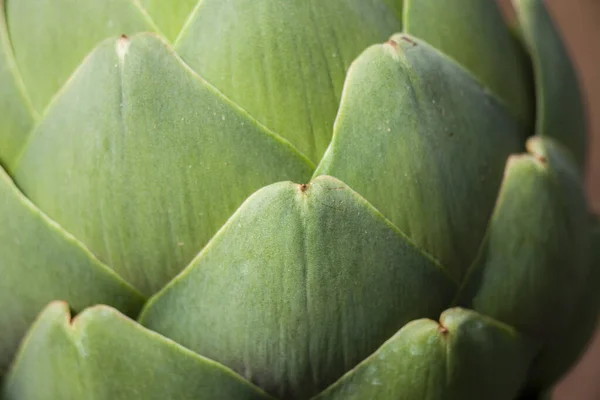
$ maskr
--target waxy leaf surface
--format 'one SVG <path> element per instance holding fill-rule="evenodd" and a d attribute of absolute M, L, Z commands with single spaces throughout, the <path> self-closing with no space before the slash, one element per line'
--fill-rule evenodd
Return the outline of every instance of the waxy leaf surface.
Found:
<path fill-rule="evenodd" d="M 529 61 L 521 45 L 510 31 L 496 1 L 483 0 L 463 0 L 455 4 L 447 1 L 435 0 L 406 0 L 404 8 L 404 31 L 423 40 L 455 60 L 468 70 L 488 89 L 501 99 L 517 118 L 528 125 L 532 125 L 534 104 Z"/>
<path fill-rule="evenodd" d="M 586 117 L 583 101 L 583 95 L 580 89 L 580 82 L 570 57 L 554 21 L 545 5 L 544 0 L 513 0 L 520 26 L 521 35 L 531 54 L 535 77 L 537 107 L 536 112 L 536 134 L 549 137 L 557 140 L 564 144 L 574 154 L 580 167 L 584 167 L 586 156 L 587 130 Z"/>
<path fill-rule="evenodd" d="M 36 208 L 16 187 L 4 171 L 0 168 L 0 310 L 0 376 L 10 362 L 23 336 L 39 312 L 51 301 L 61 299 L 69 302 L 75 310 L 81 310 L 86 307 L 99 303 L 112 305 L 128 315 L 136 316 L 145 300 L 140 294 L 99 261 L 77 240 Z"/>
<path fill-rule="evenodd" d="M 126 0 L 5 0 L 6 16 L 10 37 L 19 69 L 26 88 L 31 96 L 32 103 L 37 112 L 42 113 L 50 100 L 82 61 L 98 44 L 108 37 L 145 31 L 153 31 L 152 25 L 139 8 L 138 1 Z"/>
<path fill-rule="evenodd" d="M 290 141 L 314 163 L 318 162 L 329 143 L 347 69 L 352 61 L 368 46 L 383 41 L 392 34 L 401 31 L 401 25 L 392 9 L 382 0 L 289 0 L 283 1 L 261 0 L 203 0 L 176 43 L 176 50 L 188 64 L 217 88 L 261 122 Z"/>
<path fill-rule="evenodd" d="M 388 400 L 393 399 L 458 400 L 472 399 L 503 400 L 515 398 L 526 376 L 529 364 L 538 347 L 535 343 L 505 325 L 470 310 L 456 308 L 445 311 L 438 322 L 422 319 L 409 323 L 375 352 L 314 400 Z"/>
<path fill-rule="evenodd" d="M 576 295 L 577 299 L 572 313 L 567 317 L 568 321 L 561 327 L 559 331 L 554 333 L 542 351 L 537 357 L 531 371 L 531 376 L 528 384 L 535 389 L 545 389 L 550 387 L 568 372 L 583 354 L 593 337 L 599 320 L 600 298 L 600 292 L 597 287 L 600 280 L 600 224 L 596 218 L 591 218 L 591 238 L 589 247 L 591 251 L 589 269 L 584 278 L 585 282 L 580 292 Z"/>
<path fill-rule="evenodd" d="M 42 313 L 29 333 L 3 389 L 4 398 L 8 400 L 80 400 L 84 399 L 105 400 L 165 400 L 215 399 L 230 400 L 273 400 L 269 396 L 228 369 L 210 360 L 204 358 L 159 335 L 144 328 L 107 306 L 98 306 L 88 309 L 71 321 L 68 306 L 64 303 L 57 302 L 49 305 Z"/>
<path fill-rule="evenodd" d="M 149 301 L 139 319 L 142 324 L 205 356 L 227 365 L 278 398 L 305 399 L 321 391 L 370 354 L 409 321 L 425 316 L 435 317 L 450 303 L 458 288 L 435 262 L 423 254 L 363 199 L 342 182 L 330 177 L 319 177 L 306 186 L 284 182 L 265 187 L 249 198 L 185 271 Z"/>
<path fill-rule="evenodd" d="M 0 0 L 0 109 L 2 113 L 0 120 L 0 164 L 9 170 L 14 160 L 19 154 L 24 143 L 27 139 L 30 130 L 37 115 L 32 106 L 19 72 L 14 56 L 6 24 L 5 13 L 5 0 Z"/>
<path fill-rule="evenodd" d="M 557 142 L 547 138 L 535 137 L 528 141 L 529 154 L 515 155 L 510 158 L 496 208 L 491 220 L 485 244 L 480 254 L 481 282 L 478 277 L 479 272 L 473 270 L 466 288 L 474 282 L 478 286 L 472 305 L 477 311 L 509 324 L 524 333 L 540 339 L 547 340 L 560 333 L 567 325 L 582 293 L 589 268 L 589 239 L 587 205 L 584 196 L 582 181 L 571 154 Z"/>
<path fill-rule="evenodd" d="M 508 154 L 520 150 L 519 138 L 524 136 L 522 128 L 501 104 L 482 87 L 468 72 L 424 42 L 407 35 L 397 35 L 386 44 L 373 46 L 364 52 L 350 69 L 332 142 L 314 176 L 325 174 L 339 178 L 363 196 L 419 246 L 441 262 L 456 281 L 461 280 L 468 266 L 475 257 L 495 202 Z"/>
<path fill-rule="evenodd" d="M 166 44 L 150 33 L 128 38 L 106 40 L 87 60 L 53 104 L 35 132 L 16 169 L 16 181 L 32 201 L 90 248 L 95 255 L 145 294 L 150 295 L 160 288 L 187 264 L 247 197 L 261 187 L 284 179 L 305 180 L 310 176 L 313 166 L 286 142 L 267 130 L 230 102 L 182 63 Z"/>
<path fill-rule="evenodd" d="M 155 0 L 135 0 L 140 2 L 144 10 L 146 10 L 163 35 L 172 42 L 174 42 L 184 26 L 186 22 L 193 14 L 194 8 L 204 0 L 179 0 L 175 1 Z"/>

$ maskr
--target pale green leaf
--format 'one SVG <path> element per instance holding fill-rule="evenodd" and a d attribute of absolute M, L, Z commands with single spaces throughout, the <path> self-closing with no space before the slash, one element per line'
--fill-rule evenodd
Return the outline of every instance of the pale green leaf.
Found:
<path fill-rule="evenodd" d="M 31 96 L 34 107 L 39 112 L 43 111 L 50 99 L 58 90 L 90 51 L 103 40 L 109 37 L 123 34 L 130 35 L 137 32 L 154 30 L 133 0 L 5 0 L 7 23 L 17 63 L 21 72 L 24 83 Z"/>
<path fill-rule="evenodd" d="M 283 1 L 261 0 L 203 0 L 176 43 L 176 50 L 189 65 L 231 99 L 268 127 L 286 138 L 315 163 L 319 161 L 331 139 L 332 129 L 347 69 L 350 64 L 367 46 L 382 41 L 402 28 L 394 12 L 381 0 L 289 0 Z"/>
<path fill-rule="evenodd" d="M 67 301 L 77 310 L 99 303 L 109 304 L 132 316 L 136 316 L 144 301 L 141 295 L 100 262 L 78 241 L 40 211 L 19 192 L 5 172 L 0 168 L 0 310 L 0 375 L 10 362 L 22 337 L 40 311 L 51 301 L 61 299 Z"/>
<path fill-rule="evenodd" d="M 80 400 L 84 399 L 103 400 L 187 400 L 208 399 L 231 400 L 267 400 L 271 398 L 228 369 L 208 359 L 201 357 L 173 342 L 144 328 L 107 306 L 98 306 L 88 309 L 71 321 L 68 306 L 64 303 L 55 302 L 44 310 L 26 338 L 3 389 L 4 400 Z"/>
<path fill-rule="evenodd" d="M 15 158 L 19 154 L 37 115 L 33 109 L 25 89 L 15 61 L 7 29 L 4 10 L 4 0 L 0 0 L 0 108 L 1 112 L 0 121 L 0 164 L 9 170 Z"/>
<path fill-rule="evenodd" d="M 262 186 L 285 179 L 307 180 L 314 168 L 288 144 L 258 124 L 185 66 L 165 44 L 151 34 L 142 34 L 131 39 L 107 40 L 92 54 L 53 104 L 33 135 L 15 172 L 16 181 L 32 201 L 90 248 L 95 255 L 145 294 L 151 294 L 160 288 L 187 264 L 247 197 Z"/>
<path fill-rule="evenodd" d="M 496 0 L 461 0 L 459 5 L 450 1 L 434 0 L 406 0 L 404 8 L 404 31 L 425 41 L 451 57 L 466 68 L 487 88 L 500 98 L 516 117 L 529 126 L 533 126 L 534 112 L 533 89 L 529 61 L 520 44 L 509 30 Z"/>
<path fill-rule="evenodd" d="M 545 5 L 544 0 L 513 0 L 520 26 L 522 37 L 531 54 L 535 74 L 537 106 L 536 134 L 556 139 L 566 146 L 574 154 L 580 167 L 584 167 L 586 156 L 587 130 L 586 117 L 579 79 L 571 61 L 570 55 L 566 48 L 557 28 Z"/>
<path fill-rule="evenodd" d="M 424 42 L 408 35 L 397 35 L 385 44 L 371 47 L 354 63 L 348 75 L 332 143 L 315 173 L 335 176 L 345 182 L 368 200 L 425 251 L 436 257 L 456 280 L 460 280 L 476 254 L 494 206 L 508 154 L 521 149 L 520 138 L 526 136 L 522 128 L 501 104 L 482 87 L 468 72 Z"/>
<path fill-rule="evenodd" d="M 422 254 L 371 206 L 343 183 L 331 177 L 319 177 L 306 186 L 287 182 L 277 183 L 262 189 L 249 198 L 186 270 L 150 301 L 139 318 L 142 324 L 201 354 L 227 365 L 279 398 L 304 399 L 318 393 L 374 351 L 407 322 L 416 318 L 436 316 L 448 305 L 457 287 L 432 260 Z"/>
<path fill-rule="evenodd" d="M 445 311 L 440 318 L 440 323 L 423 319 L 409 323 L 375 352 L 314 400 L 388 400 L 392 399 L 421 400 L 456 400 L 475 399 L 498 400 L 514 399 L 526 377 L 528 367 L 538 346 L 509 327 L 469 310 L 456 308 Z"/>
<path fill-rule="evenodd" d="M 195 6 L 204 0 L 179 0 L 175 1 L 163 0 L 133 0 L 140 2 L 142 6 L 148 13 L 156 24 L 169 40 L 174 42 L 185 23 L 191 15 Z"/>
<path fill-rule="evenodd" d="M 589 268 L 587 214 L 582 182 L 570 154 L 555 142 L 547 138 L 536 137 L 527 142 L 530 153 L 510 157 L 496 208 L 491 219 L 487 239 L 481 253 L 480 271 L 473 271 L 466 286 L 466 292 L 474 291 L 473 307 L 480 312 L 514 326 L 522 332 L 544 340 L 549 340 L 566 328 L 584 287 Z"/>

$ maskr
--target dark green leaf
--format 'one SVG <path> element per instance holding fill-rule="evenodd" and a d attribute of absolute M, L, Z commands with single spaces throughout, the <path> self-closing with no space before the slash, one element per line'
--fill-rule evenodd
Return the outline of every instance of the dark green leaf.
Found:
<path fill-rule="evenodd" d="M 553 335 L 551 340 L 547 342 L 545 347 L 540 356 L 536 359 L 531 374 L 530 385 L 538 389 L 550 387 L 574 366 L 576 362 L 583 354 L 593 336 L 599 320 L 600 298 L 600 291 L 597 286 L 600 281 L 600 224 L 596 218 L 593 222 L 590 245 L 592 253 L 588 274 L 585 278 L 584 286 L 580 293 L 567 322 L 560 331 Z"/>
<path fill-rule="evenodd" d="M 546 136 L 560 141 L 573 153 L 581 168 L 585 163 L 587 126 L 582 94 L 580 90 L 580 83 L 570 59 L 570 55 L 565 47 L 554 22 L 545 5 L 544 0 L 513 0 L 519 21 L 523 39 L 531 54 L 533 62 L 536 84 L 537 112 L 536 133 L 541 136 Z"/>
<path fill-rule="evenodd" d="M 475 270 L 466 286 L 479 285 L 473 301 L 474 308 L 480 312 L 514 326 L 521 331 L 547 341 L 567 326 L 582 291 L 589 271 L 587 214 L 582 182 L 572 158 L 558 143 L 547 138 L 535 137 L 528 142 L 530 154 L 514 155 L 509 160 L 498 202 L 489 226 L 488 237 L 481 253 L 482 282 L 478 283 L 478 274 Z"/>

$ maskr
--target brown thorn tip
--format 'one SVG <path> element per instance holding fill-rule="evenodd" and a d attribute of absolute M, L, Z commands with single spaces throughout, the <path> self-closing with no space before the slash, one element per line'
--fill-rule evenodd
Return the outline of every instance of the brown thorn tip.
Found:
<path fill-rule="evenodd" d="M 547 158 L 542 155 L 538 153 L 534 153 L 533 155 L 537 161 L 538 160 L 541 164 L 546 164 L 547 162 Z"/>
<path fill-rule="evenodd" d="M 307 191 L 309 185 L 307 184 L 303 184 L 299 185 L 301 192 L 306 192 L 306 189 Z"/>
<path fill-rule="evenodd" d="M 398 44 L 395 40 L 391 39 L 390 39 L 385 43 L 387 44 L 394 48 L 396 51 L 398 48 Z"/>
<path fill-rule="evenodd" d="M 440 333 L 443 335 L 449 334 L 448 333 L 449 331 L 448 330 L 445 326 L 441 325 L 440 324 L 439 329 Z"/>

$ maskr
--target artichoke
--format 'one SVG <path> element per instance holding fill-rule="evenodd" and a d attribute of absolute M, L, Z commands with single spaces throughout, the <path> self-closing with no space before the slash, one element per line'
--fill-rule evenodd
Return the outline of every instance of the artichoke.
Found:
<path fill-rule="evenodd" d="M 582 185 L 586 153 L 586 117 L 576 73 L 543 0 L 516 0 L 517 24 L 508 24 L 494 1 L 464 0 L 459 7 L 440 0 L 0 0 L 0 363 L 4 400 L 239 399 L 389 400 L 394 399 L 527 399 L 543 396 L 580 356 L 593 330 L 598 310 L 600 226 L 589 212 Z"/>

